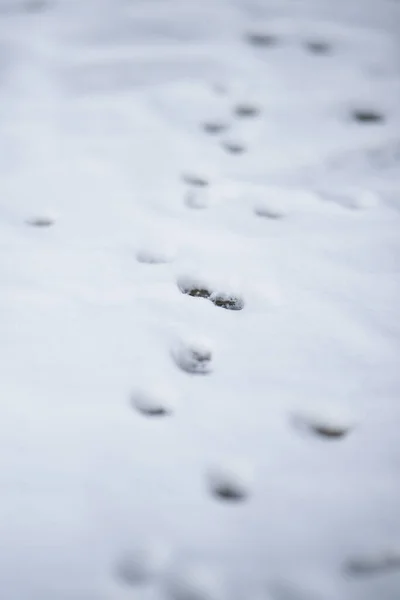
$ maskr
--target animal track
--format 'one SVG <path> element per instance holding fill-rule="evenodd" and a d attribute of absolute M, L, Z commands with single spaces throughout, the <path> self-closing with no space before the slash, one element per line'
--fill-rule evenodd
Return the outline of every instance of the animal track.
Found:
<path fill-rule="evenodd" d="M 209 299 L 215 305 L 230 310 L 242 310 L 244 307 L 244 300 L 239 296 L 235 294 L 227 292 L 220 292 L 212 291 L 208 285 L 201 281 L 187 277 L 182 277 L 178 279 L 178 287 L 182 293 L 192 296 L 192 297 Z"/>
<path fill-rule="evenodd" d="M 322 40 L 310 40 L 305 42 L 305 48 L 309 50 L 311 53 L 318 54 L 322 55 L 322 54 L 326 55 L 327 54 L 331 51 L 331 47 L 329 43 Z"/>
<path fill-rule="evenodd" d="M 186 277 L 182 277 L 178 279 L 178 286 L 181 292 L 189 295 L 194 297 L 209 298 L 212 293 L 204 283 L 200 281 L 190 278 Z"/>
<path fill-rule="evenodd" d="M 363 124 L 375 124 L 382 123 L 385 119 L 383 114 L 373 109 L 356 109 L 352 111 L 352 116 L 353 120 Z"/>
<path fill-rule="evenodd" d="M 283 218 L 287 214 L 283 207 L 279 207 L 279 205 L 275 203 L 267 202 L 263 203 L 258 203 L 254 208 L 254 212 L 258 217 L 270 219 L 274 220 Z"/>
<path fill-rule="evenodd" d="M 202 375 L 211 373 L 212 367 L 212 352 L 207 345 L 200 342 L 181 342 L 172 349 L 172 356 L 177 366 L 182 370 L 190 374 L 198 374 Z"/>
<path fill-rule="evenodd" d="M 228 293 L 219 292 L 215 292 L 211 294 L 210 299 L 216 306 L 224 308 L 228 310 L 233 310 L 235 311 L 244 309 L 244 303 L 243 299 L 238 296 Z"/>
<path fill-rule="evenodd" d="M 237 117 L 244 118 L 253 118 L 259 116 L 260 112 L 261 112 L 259 108 L 256 106 L 251 104 L 243 103 L 242 104 L 238 104 L 234 109 L 234 113 Z"/>
<path fill-rule="evenodd" d="M 228 140 L 223 142 L 223 148 L 228 152 L 232 154 L 238 155 L 244 153 L 246 149 L 244 145 L 242 143 L 235 141 L 228 141 Z"/>
<path fill-rule="evenodd" d="M 228 129 L 228 125 L 226 123 L 215 121 L 206 121 L 208 122 L 204 122 L 202 126 L 205 132 L 212 135 L 216 135 L 225 131 Z"/>
<path fill-rule="evenodd" d="M 182 175 L 182 178 L 185 183 L 191 186 L 196 187 L 205 187 L 209 185 L 209 181 L 203 176 L 194 174 L 195 173 L 187 173 Z"/>
<path fill-rule="evenodd" d="M 241 502 L 247 499 L 250 494 L 250 489 L 252 481 L 252 475 L 248 468 L 240 465 L 231 465 L 224 464 L 211 468 L 208 474 L 208 482 L 211 493 L 217 498 L 229 502 Z"/>
<path fill-rule="evenodd" d="M 34 217 L 27 220 L 26 223 L 31 226 L 41 228 L 51 227 L 55 222 L 53 218 L 44 216 L 40 216 L 38 217 Z"/>
<path fill-rule="evenodd" d="M 131 404 L 137 411 L 144 415 L 152 417 L 161 417 L 170 415 L 174 412 L 175 404 L 173 395 L 165 393 L 163 390 L 136 390 L 131 396 Z"/>
<path fill-rule="evenodd" d="M 334 407 L 323 410 L 316 409 L 298 412 L 293 415 L 293 423 L 302 429 L 310 431 L 324 438 L 333 439 L 338 439 L 344 437 L 350 432 L 353 427 L 353 423 L 349 419 L 348 415 Z"/>
<path fill-rule="evenodd" d="M 248 43 L 253 46 L 259 48 L 263 48 L 270 47 L 276 45 L 278 41 L 277 37 L 271 34 L 259 32 L 252 32 L 246 34 L 245 38 Z"/>

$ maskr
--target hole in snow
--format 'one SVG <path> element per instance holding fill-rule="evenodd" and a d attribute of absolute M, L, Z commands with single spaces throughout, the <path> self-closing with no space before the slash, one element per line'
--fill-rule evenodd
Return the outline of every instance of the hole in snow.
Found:
<path fill-rule="evenodd" d="M 238 296 L 234 295 L 230 293 L 219 292 L 215 292 L 210 296 L 210 300 L 217 306 L 229 310 L 233 310 L 235 311 L 244 309 L 244 302 L 242 298 Z"/>
<path fill-rule="evenodd" d="M 34 227 L 43 228 L 49 227 L 53 225 L 54 225 L 55 221 L 50 217 L 42 216 L 38 216 L 40 217 L 34 217 L 27 220 L 27 224 Z"/>
<path fill-rule="evenodd" d="M 228 502 L 243 502 L 249 497 L 252 480 L 252 475 L 249 469 L 240 465 L 223 464 L 212 468 L 208 474 L 208 482 L 211 493 L 218 499 Z"/>
<path fill-rule="evenodd" d="M 212 369 L 212 353 L 208 345 L 198 342 L 187 343 L 181 342 L 172 349 L 172 356 L 177 366 L 184 371 L 190 374 L 200 374 L 202 375 L 210 373 Z"/>
<path fill-rule="evenodd" d="M 178 286 L 182 293 L 189 295 L 193 297 L 208 298 L 210 297 L 212 293 L 205 284 L 199 281 L 186 277 L 182 277 L 178 279 Z"/>
<path fill-rule="evenodd" d="M 161 417 L 171 415 L 174 411 L 174 404 L 172 396 L 166 394 L 161 391 L 155 390 L 136 390 L 131 396 L 131 404 L 137 411 L 144 415 L 152 417 Z"/>
<path fill-rule="evenodd" d="M 311 53 L 323 55 L 321 54 L 327 54 L 331 51 L 331 47 L 329 43 L 322 40 L 310 40 L 305 42 L 305 48 L 311 52 Z"/>
<path fill-rule="evenodd" d="M 208 181 L 204 176 L 198 175 L 191 173 L 187 173 L 182 175 L 182 178 L 185 183 L 194 187 L 205 187 L 209 185 Z"/>
<path fill-rule="evenodd" d="M 212 135 L 216 135 L 222 132 L 227 130 L 228 126 L 227 124 L 222 122 L 216 121 L 206 121 L 208 122 L 204 122 L 202 126 L 205 132 Z"/>
<path fill-rule="evenodd" d="M 384 115 L 381 113 L 373 109 L 356 109 L 352 111 L 352 119 L 360 123 L 367 124 L 375 124 L 380 123 L 384 121 Z"/>
<path fill-rule="evenodd" d="M 277 37 L 271 34 L 260 32 L 251 32 L 246 34 L 245 38 L 248 43 L 253 46 L 261 48 L 270 47 L 276 45 L 278 41 Z"/>
<path fill-rule="evenodd" d="M 252 118 L 256 117 L 261 113 L 260 109 L 256 106 L 251 104 L 243 103 L 238 105 L 234 108 L 234 112 L 237 117 L 244 118 Z"/>
<path fill-rule="evenodd" d="M 254 212 L 258 217 L 270 219 L 282 219 L 285 215 L 285 209 L 281 208 L 276 204 L 270 203 L 264 202 L 266 203 L 260 203 L 254 207 Z"/>
<path fill-rule="evenodd" d="M 237 141 L 224 141 L 223 144 L 224 149 L 231 154 L 239 155 L 245 152 L 245 146 L 241 143 Z"/>
<path fill-rule="evenodd" d="M 244 300 L 239 296 L 229 292 L 213 292 L 208 285 L 201 281 L 188 277 L 182 277 L 178 279 L 178 286 L 182 293 L 195 297 L 208 299 L 212 301 L 214 305 L 230 310 L 242 310 L 244 306 Z"/>
<path fill-rule="evenodd" d="M 321 437 L 329 439 L 339 439 L 346 436 L 353 429 L 353 424 L 348 415 L 343 411 L 335 407 L 331 407 L 324 410 L 315 409 L 298 412 L 293 415 L 293 421 L 299 428 L 313 433 Z"/>

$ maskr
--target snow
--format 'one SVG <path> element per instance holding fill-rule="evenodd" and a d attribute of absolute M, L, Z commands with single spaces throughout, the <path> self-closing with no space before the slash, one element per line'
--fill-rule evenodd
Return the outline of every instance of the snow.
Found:
<path fill-rule="evenodd" d="M 400 597 L 400 573 L 397 549 L 400 537 L 399 420 L 400 93 L 400 3 L 394 0 L 133 0 L 0 0 L 0 189 L 0 400 L 0 587 L 6 600 L 247 599 L 396 600 Z M 140 555 L 138 571 L 152 572 L 141 586 L 128 586 L 118 574 L 119 561 Z M 210 493 L 212 467 L 218 471 L 218 481 L 246 491 L 245 502 L 226 502 Z M 160 540 L 170 549 L 161 566 L 149 540 Z M 344 433 L 326 441 L 320 433 L 333 429 Z M 224 301 L 238 300 L 241 310 L 225 310 Z M 218 575 L 216 587 L 198 565 Z M 207 290 L 206 298 L 192 297 L 193 288 Z M 237 467 L 250 464 L 254 480 Z M 302 435 L 299 419 L 310 435 Z"/>

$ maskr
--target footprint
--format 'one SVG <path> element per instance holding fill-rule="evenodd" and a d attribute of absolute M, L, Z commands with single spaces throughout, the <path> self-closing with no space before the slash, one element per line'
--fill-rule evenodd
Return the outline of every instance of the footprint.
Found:
<path fill-rule="evenodd" d="M 178 279 L 178 287 L 182 293 L 192 296 L 192 297 L 209 299 L 215 305 L 230 310 L 242 310 L 244 307 L 244 300 L 239 295 L 228 292 L 220 292 L 212 291 L 210 286 L 203 281 L 192 278 L 191 277 L 183 276 Z"/>
<path fill-rule="evenodd" d="M 277 202 L 269 201 L 264 201 L 256 204 L 254 208 L 254 212 L 256 216 L 263 218 L 275 220 L 285 217 L 287 213 L 284 207 L 279 205 Z"/>
<path fill-rule="evenodd" d="M 365 108 L 366 109 L 356 109 L 352 111 L 351 115 L 353 120 L 359 123 L 366 124 L 376 124 L 384 122 L 385 118 L 383 114 L 378 111 L 373 109 L 369 109 Z"/>
<path fill-rule="evenodd" d="M 207 121 L 202 124 L 202 126 L 203 130 L 207 133 L 211 135 L 216 135 L 225 131 L 228 129 L 228 125 L 226 123 L 217 121 Z"/>
<path fill-rule="evenodd" d="M 212 495 L 221 500 L 228 502 L 243 502 L 249 498 L 253 479 L 251 471 L 247 465 L 235 464 L 221 464 L 210 469 L 208 473 L 208 485 Z"/>
<path fill-rule="evenodd" d="M 163 542 L 156 541 L 146 543 L 138 546 L 127 552 L 120 558 L 116 565 L 115 572 L 116 576 L 124 585 L 131 586 L 143 585 L 148 583 L 164 571 L 170 561 L 171 553 L 170 548 Z"/>
<path fill-rule="evenodd" d="M 237 105 L 236 105 L 234 109 L 234 113 L 237 117 L 242 118 L 254 118 L 260 115 L 261 111 L 260 108 L 252 104 L 242 103 Z"/>
<path fill-rule="evenodd" d="M 171 575 L 166 579 L 165 586 L 166 598 L 170 600 L 221 600 L 226 597 L 222 580 L 215 571 L 204 566 L 196 565 L 182 567 L 180 571 Z"/>
<path fill-rule="evenodd" d="M 199 280 L 184 276 L 179 278 L 177 283 L 179 288 L 182 293 L 195 297 L 206 298 L 210 298 L 212 291 L 209 290 L 208 286 Z"/>
<path fill-rule="evenodd" d="M 182 175 L 182 177 L 183 181 L 188 185 L 195 187 L 199 187 L 201 188 L 205 187 L 209 185 L 209 181 L 203 176 L 194 174 L 195 173 L 186 173 Z"/>
<path fill-rule="evenodd" d="M 55 222 L 56 221 L 52 218 L 47 216 L 37 216 L 39 217 L 34 217 L 27 220 L 26 223 L 31 226 L 41 228 L 51 227 Z"/>
<path fill-rule="evenodd" d="M 325 407 L 324 410 L 318 408 L 314 409 L 309 409 L 295 413 L 292 418 L 295 425 L 300 429 L 311 432 L 321 437 L 328 439 L 339 439 L 345 437 L 354 428 L 354 424 L 345 410 L 335 407 Z"/>
<path fill-rule="evenodd" d="M 245 146 L 241 143 L 242 142 L 231 140 L 233 141 L 227 140 L 223 142 L 223 148 L 228 152 L 231 154 L 238 155 L 243 154 L 246 150 Z"/>
<path fill-rule="evenodd" d="M 132 406 L 139 412 L 144 415 L 152 417 L 159 417 L 168 416 L 174 413 L 176 402 L 176 396 L 171 392 L 167 392 L 162 389 L 152 389 L 148 390 L 137 390 L 132 393 L 130 400 Z"/>
<path fill-rule="evenodd" d="M 400 569 L 400 548 L 394 548 L 379 553 L 368 555 L 362 555 L 358 557 L 350 559 L 344 564 L 344 571 L 348 574 L 354 576 L 362 576 L 373 575 Z"/>
<path fill-rule="evenodd" d="M 211 294 L 210 299 L 216 306 L 221 307 L 228 310 L 232 310 L 236 311 L 244 309 L 244 302 L 242 298 L 236 295 L 229 293 L 219 292 L 215 292 Z"/>
<path fill-rule="evenodd" d="M 255 47 L 262 48 L 270 47 L 276 45 L 278 41 L 277 37 L 271 34 L 260 32 L 251 32 L 246 34 L 245 39 L 249 44 Z"/>
<path fill-rule="evenodd" d="M 322 40 L 309 40 L 304 43 L 305 48 L 311 52 L 312 53 L 321 55 L 325 55 L 331 52 L 331 46 L 329 43 Z"/>
<path fill-rule="evenodd" d="M 172 350 L 172 357 L 179 368 L 184 371 L 190 374 L 196 374 L 203 375 L 211 373 L 212 369 L 212 360 L 213 356 L 208 344 L 196 341 L 192 342 L 179 342 Z"/>

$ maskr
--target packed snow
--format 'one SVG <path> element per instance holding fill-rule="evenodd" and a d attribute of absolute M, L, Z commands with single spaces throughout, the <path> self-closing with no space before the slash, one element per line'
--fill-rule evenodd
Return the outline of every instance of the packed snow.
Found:
<path fill-rule="evenodd" d="M 398 359 L 400 347 L 400 1 L 393 0 L 0 0 L 1 172 L 0 209 L 0 398 L 0 587 L 3 600 L 398 600 L 400 596 L 400 380 Z"/>

